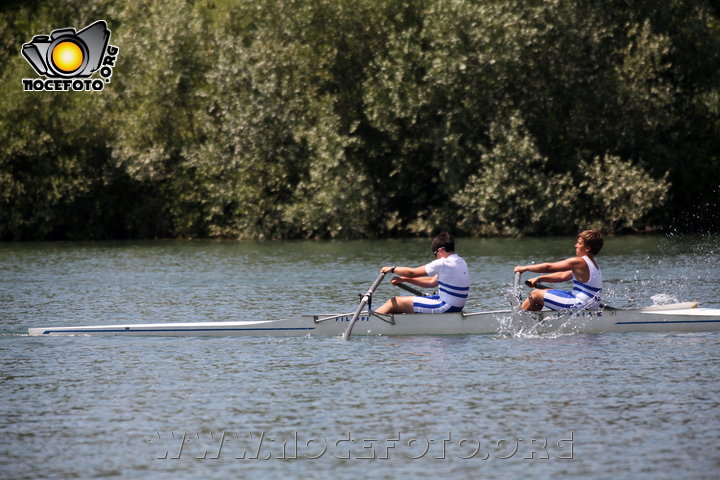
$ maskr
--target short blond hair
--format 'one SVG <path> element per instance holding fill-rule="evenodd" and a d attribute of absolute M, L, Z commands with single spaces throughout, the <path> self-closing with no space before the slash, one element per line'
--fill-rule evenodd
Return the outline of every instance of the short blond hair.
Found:
<path fill-rule="evenodd" d="M 586 245 L 590 247 L 591 255 L 597 255 L 602 248 L 604 243 L 603 236 L 600 231 L 594 230 L 584 230 L 578 234 L 578 237 L 584 239 Z"/>

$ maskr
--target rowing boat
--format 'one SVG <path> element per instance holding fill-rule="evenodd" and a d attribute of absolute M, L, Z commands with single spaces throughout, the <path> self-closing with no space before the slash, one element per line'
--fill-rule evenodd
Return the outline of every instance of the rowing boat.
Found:
<path fill-rule="evenodd" d="M 304 315 L 290 319 L 216 322 L 162 323 L 28 328 L 29 335 L 89 335 L 180 336 L 341 336 L 348 340 L 352 329 L 356 335 L 455 335 L 478 334 L 518 334 L 579 333 L 588 334 L 632 332 L 692 332 L 720 330 L 720 308 L 700 308 L 696 302 L 657 305 L 635 309 L 619 309 L 604 307 L 598 310 L 525 312 L 520 310 L 520 274 L 515 274 L 514 287 L 509 296 L 512 309 L 487 311 L 434 314 L 380 314 L 369 309 L 362 311 L 386 274 L 380 274 L 353 314 Z M 397 286 L 417 295 L 422 293 L 403 284 Z"/>
<path fill-rule="evenodd" d="M 659 305 L 636 309 L 610 309 L 574 312 L 563 311 L 557 312 L 546 311 L 530 313 L 507 310 L 437 314 L 405 314 L 381 315 L 366 311 L 358 317 L 353 335 L 423 335 L 512 334 L 523 332 L 534 334 L 563 333 L 582 333 L 591 334 L 611 332 L 690 332 L 720 330 L 720 309 L 698 307 L 696 303 L 680 303 L 668 305 Z M 29 335 L 128 335 L 151 336 L 225 336 L 229 335 L 252 336 L 341 336 L 354 315 L 349 313 L 338 315 L 304 315 L 289 319 L 217 322 L 163 323 L 30 328 Z"/>

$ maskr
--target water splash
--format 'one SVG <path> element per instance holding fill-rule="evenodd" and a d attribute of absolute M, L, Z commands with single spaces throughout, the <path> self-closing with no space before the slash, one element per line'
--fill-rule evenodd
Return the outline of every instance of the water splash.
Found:
<path fill-rule="evenodd" d="M 652 302 L 653 300 L 653 305 L 665 305 L 677 303 L 680 303 L 680 300 L 676 297 L 672 295 L 664 293 L 662 293 L 651 296 Z"/>
<path fill-rule="evenodd" d="M 527 312 L 513 308 L 513 313 L 503 318 L 500 322 L 498 334 L 494 338 L 546 339 L 554 339 L 562 337 L 575 335 L 578 333 L 572 329 L 567 327 L 567 324 L 573 316 L 569 314 L 564 318 L 560 320 L 564 321 L 559 329 L 551 331 L 547 331 L 546 325 L 540 322 L 537 314 L 532 312 Z"/>

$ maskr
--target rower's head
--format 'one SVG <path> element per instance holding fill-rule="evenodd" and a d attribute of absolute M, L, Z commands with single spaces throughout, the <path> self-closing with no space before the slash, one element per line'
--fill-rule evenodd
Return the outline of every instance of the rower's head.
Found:
<path fill-rule="evenodd" d="M 604 241 L 601 232 L 594 230 L 584 230 L 578 234 L 578 242 L 581 238 L 585 246 L 589 248 L 590 252 L 593 256 L 598 254 L 602 248 Z"/>
<path fill-rule="evenodd" d="M 431 248 L 433 255 L 437 256 L 438 250 L 442 249 L 448 253 L 453 253 L 455 250 L 455 246 L 454 239 L 451 234 L 447 232 L 443 232 L 435 237 L 432 242 Z"/>

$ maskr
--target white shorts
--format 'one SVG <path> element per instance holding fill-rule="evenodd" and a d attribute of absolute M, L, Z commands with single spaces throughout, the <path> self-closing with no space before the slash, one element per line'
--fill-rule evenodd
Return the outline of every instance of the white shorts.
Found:
<path fill-rule="evenodd" d="M 440 295 L 433 295 L 431 296 L 413 297 L 413 309 L 415 313 L 448 313 L 459 312 L 463 310 L 463 307 L 459 307 L 453 306 L 440 299 Z"/>
<path fill-rule="evenodd" d="M 588 297 L 584 295 L 576 296 L 571 292 L 563 290 L 556 290 L 546 290 L 544 294 L 544 305 L 551 310 L 577 310 L 586 309 L 590 310 L 599 308 L 600 301 L 596 298 Z"/>

